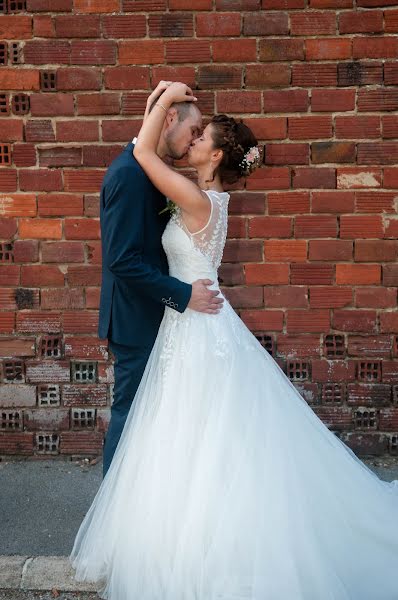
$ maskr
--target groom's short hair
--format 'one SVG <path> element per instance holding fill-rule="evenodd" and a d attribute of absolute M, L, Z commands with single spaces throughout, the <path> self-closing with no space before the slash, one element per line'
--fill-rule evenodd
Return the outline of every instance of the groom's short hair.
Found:
<path fill-rule="evenodd" d="M 180 122 L 184 121 L 189 115 L 191 110 L 192 102 L 187 101 L 185 102 L 176 102 L 171 105 L 171 107 L 175 108 L 177 110 L 178 120 Z M 149 112 L 151 112 L 156 103 L 159 99 L 158 97 L 158 99 L 154 101 L 150 107 Z"/>

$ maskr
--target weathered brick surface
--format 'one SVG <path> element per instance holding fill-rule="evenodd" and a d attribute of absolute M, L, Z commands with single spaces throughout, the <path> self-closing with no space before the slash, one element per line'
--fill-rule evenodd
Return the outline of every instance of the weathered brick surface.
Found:
<path fill-rule="evenodd" d="M 242 117 L 265 148 L 263 166 L 231 192 L 228 238 L 220 274 L 222 290 L 248 327 L 252 329 L 293 380 L 297 371 L 301 391 L 321 419 L 360 454 L 397 452 L 398 418 L 397 217 L 398 163 L 398 11 L 394 0 L 190 0 L 27 0 L 26 11 L 0 14 L 0 38 L 8 47 L 7 60 L 0 70 L 0 88 L 5 111 L 0 114 L 0 144 L 11 160 L 0 164 L 0 407 L 20 412 L 21 430 L 1 429 L 0 455 L 59 453 L 68 456 L 100 453 L 109 418 L 113 375 L 107 341 L 97 339 L 101 262 L 99 191 L 106 167 L 139 130 L 147 96 L 161 79 L 183 80 L 194 89 L 206 120 L 218 111 Z M 352 411 L 381 406 L 375 427 L 359 426 Z M 94 421 L 87 432 L 72 422 L 72 409 L 93 409 Z M 85 361 L 95 366 L 93 379 L 83 383 L 75 375 Z M 20 44 L 19 63 L 12 62 L 11 43 Z M 53 434 L 55 451 L 46 449 Z"/>

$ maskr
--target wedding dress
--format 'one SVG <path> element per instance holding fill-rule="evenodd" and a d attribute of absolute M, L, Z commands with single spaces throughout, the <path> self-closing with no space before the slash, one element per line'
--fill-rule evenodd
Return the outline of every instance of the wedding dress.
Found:
<path fill-rule="evenodd" d="M 398 479 L 388 484 L 377 477 L 317 416 L 272 357 L 245 326 L 226 299 L 219 314 L 199 313 L 187 308 L 182 314 L 166 306 L 159 332 L 109 470 L 79 530 L 70 558 L 78 580 L 96 581 L 102 598 L 117 600 L 398 600 Z M 188 232 L 178 208 L 166 226 L 162 240 L 168 258 L 170 274 L 188 283 L 204 277 L 214 281 L 212 289 L 219 289 L 217 275 L 226 238 L 229 193 L 208 191 L 212 209 L 207 226 L 195 233 Z"/>

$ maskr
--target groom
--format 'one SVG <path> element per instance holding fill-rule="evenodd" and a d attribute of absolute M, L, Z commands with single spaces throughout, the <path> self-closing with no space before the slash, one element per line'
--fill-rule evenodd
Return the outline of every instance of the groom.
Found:
<path fill-rule="evenodd" d="M 223 298 L 216 298 L 218 290 L 208 290 L 209 280 L 201 280 L 188 284 L 168 275 L 167 259 L 161 243 L 161 237 L 170 216 L 169 212 L 159 214 L 167 205 L 166 199 L 153 185 L 133 156 L 135 138 L 110 165 L 103 180 L 100 199 L 100 211 L 102 258 L 102 274 L 98 334 L 100 338 L 108 338 L 110 349 L 115 357 L 114 370 L 115 378 L 114 395 L 109 426 L 105 439 L 103 454 L 103 477 L 107 473 L 155 340 L 166 305 L 181 313 L 188 307 L 199 312 L 219 311 Z M 186 153 L 191 143 L 202 128 L 202 118 L 198 107 L 189 101 L 170 106 L 166 116 L 158 147 L 158 155 L 162 158 L 181 159 Z"/>

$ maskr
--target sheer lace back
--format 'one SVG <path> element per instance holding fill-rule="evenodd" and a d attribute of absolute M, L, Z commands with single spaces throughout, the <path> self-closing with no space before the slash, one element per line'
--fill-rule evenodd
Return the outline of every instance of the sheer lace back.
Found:
<path fill-rule="evenodd" d="M 177 207 L 170 220 L 171 224 L 173 223 L 183 230 L 190 241 L 194 250 L 198 251 L 210 261 L 213 269 L 217 270 L 221 263 L 224 248 L 227 234 L 228 218 L 228 210 L 229 194 L 226 192 L 220 192 L 213 190 L 203 190 L 208 195 L 211 206 L 211 211 L 208 221 L 204 227 L 198 231 L 194 232 L 190 232 L 183 220 L 181 208 Z M 171 249 L 166 242 L 165 249 L 168 255 Z"/>

